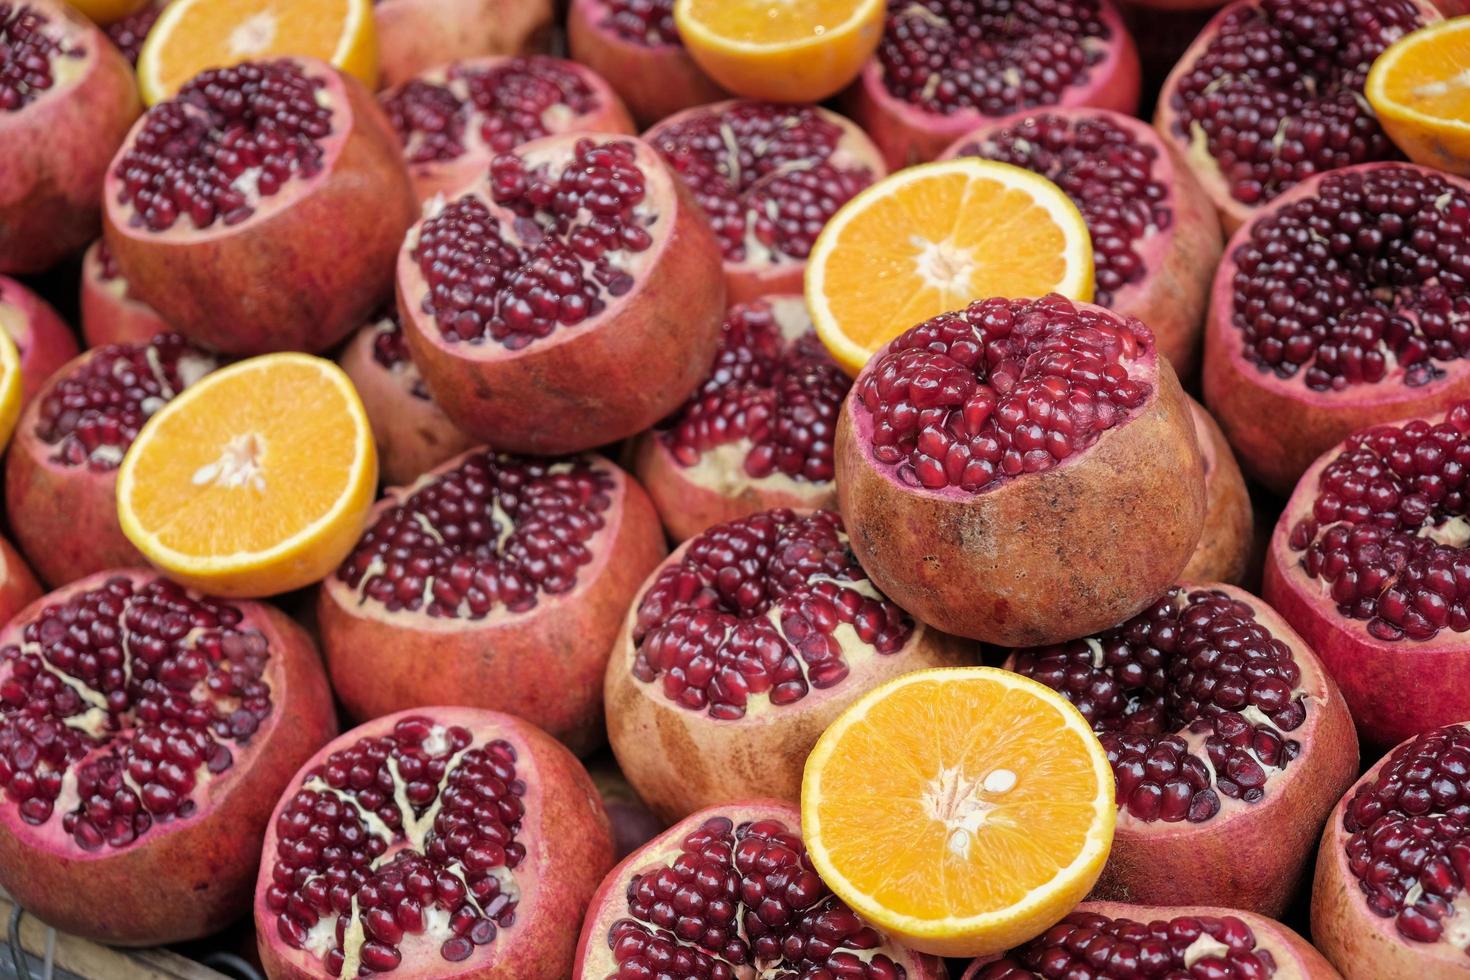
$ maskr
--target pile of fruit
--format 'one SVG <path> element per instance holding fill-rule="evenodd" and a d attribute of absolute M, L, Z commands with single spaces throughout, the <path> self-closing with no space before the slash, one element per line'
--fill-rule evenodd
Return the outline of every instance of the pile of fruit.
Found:
<path fill-rule="evenodd" d="M 541 980 L 1017 980 L 1028 977 L 1413 980 L 1470 977 L 1470 3 L 1458 0 L 54 0 L 0 0 L 0 433 L 7 540 L 0 539 L 0 889 L 48 925 L 109 944 L 143 946 L 201 940 L 253 918 L 257 962 L 272 979 L 381 976 Z"/>

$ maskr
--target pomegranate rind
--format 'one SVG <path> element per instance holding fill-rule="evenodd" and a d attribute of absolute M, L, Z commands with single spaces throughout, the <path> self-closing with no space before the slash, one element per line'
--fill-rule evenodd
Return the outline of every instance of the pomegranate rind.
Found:
<path fill-rule="evenodd" d="M 892 170 L 938 158 L 951 143 L 993 119 L 972 108 L 946 115 L 928 112 L 890 94 L 884 85 L 882 62 L 874 55 L 842 98 L 845 111 L 874 139 Z M 1106 57 L 1088 69 L 1088 82 L 1067 88 L 1052 106 L 1040 106 L 1029 112 L 1076 106 L 1092 106 L 1130 115 L 1138 110 L 1141 85 L 1141 70 L 1137 49 L 1113 0 L 1100 0 L 1099 17 L 1111 35 L 1105 43 Z"/>
<path fill-rule="evenodd" d="M 358 81 L 313 58 L 291 58 L 307 76 L 324 81 L 318 96 L 333 106 L 333 132 L 323 140 L 322 172 L 312 178 L 293 177 L 274 195 L 261 200 L 254 215 L 233 227 L 218 221 L 203 231 L 184 220 L 163 233 L 132 226 L 133 207 L 119 202 L 122 183 L 117 167 L 148 120 L 140 119 L 115 158 L 105 185 L 104 231 L 107 243 L 132 292 L 179 332 L 205 346 L 231 354 L 325 350 L 367 320 L 391 293 L 394 256 L 418 209 L 396 136 L 373 97 Z"/>
<path fill-rule="evenodd" d="M 613 480 L 605 526 L 586 544 L 595 557 L 577 570 L 577 586 L 562 595 L 540 594 L 534 608 L 522 614 L 500 607 L 481 620 L 432 617 L 425 613 L 390 612 L 379 603 L 361 600 L 355 590 L 333 573 L 320 587 L 317 610 L 326 662 L 337 695 L 352 717 L 365 720 L 425 705 L 448 705 L 495 710 L 524 718 L 584 755 L 604 742 L 602 679 L 625 613 L 644 580 L 667 553 L 656 512 L 641 487 L 622 470 L 597 455 L 589 461 Z M 426 474 L 413 486 L 389 489 L 367 517 L 368 528 L 384 513 L 482 449 L 466 452 Z"/>
<path fill-rule="evenodd" d="M 499 712 L 443 706 L 415 709 L 379 718 L 342 734 L 302 765 L 286 786 L 264 836 L 254 910 L 258 949 L 267 975 L 274 980 L 319 980 L 326 975 L 319 960 L 305 950 L 294 949 L 279 938 L 274 915 L 265 904 L 277 847 L 276 823 L 310 770 L 323 765 L 330 755 L 363 739 L 387 736 L 402 718 L 423 717 L 443 726 L 463 726 L 474 734 L 477 744 L 503 738 L 516 749 L 516 773 L 528 788 L 521 798 L 526 810 L 516 839 L 526 845 L 527 855 L 514 874 L 521 893 L 513 925 L 501 929 L 493 941 L 462 964 L 416 962 L 405 956 L 403 973 L 447 980 L 562 980 L 571 973 L 578 927 L 600 879 L 614 863 L 609 820 L 592 781 L 579 761 L 562 745 L 529 723 Z"/>
<path fill-rule="evenodd" d="M 608 954 L 607 937 L 613 923 L 627 917 L 627 889 L 635 874 L 669 866 L 681 853 L 684 840 L 710 818 L 721 816 L 728 818 L 737 826 L 749 822 L 772 820 L 784 823 L 793 834 L 801 835 L 801 816 L 797 806 L 780 799 L 755 796 L 710 806 L 689 815 L 622 860 L 602 881 L 591 901 L 581 930 L 572 980 L 601 980 L 616 973 L 617 965 Z M 913 951 L 891 942 L 879 949 L 905 969 L 910 980 L 942 980 L 947 974 L 942 961 L 935 957 Z"/>
<path fill-rule="evenodd" d="M 414 256 L 420 224 L 411 229 L 398 258 L 398 304 L 411 353 L 436 401 L 461 430 L 504 451 L 556 456 L 591 449 L 640 433 L 677 408 L 696 387 L 712 362 L 720 339 L 725 300 L 720 251 L 713 234 L 690 193 L 650 147 L 633 137 L 612 137 L 633 144 L 647 183 L 646 199 L 658 201 L 667 209 L 660 217 L 666 228 L 650 247 L 635 287 L 622 297 L 609 297 L 605 310 L 574 327 L 559 326 L 552 334 L 513 351 L 492 340 L 477 344 L 446 342 L 435 320 L 420 308 L 427 284 Z M 516 151 L 541 160 L 567 156 L 582 135 L 570 134 L 529 141 Z M 506 213 L 494 203 L 487 176 L 465 191 L 481 199 L 494 216 Z"/>
<path fill-rule="evenodd" d="M 109 281 L 103 277 L 98 243 L 94 242 L 83 255 L 80 296 L 80 323 L 83 340 L 89 348 L 118 343 L 143 343 L 171 328 L 151 307 L 130 295 L 126 279 L 120 274 Z"/>
<path fill-rule="evenodd" d="M 149 946 L 198 938 L 222 928 L 249 908 L 252 882 L 259 856 L 257 843 L 266 831 L 272 803 L 286 786 L 289 773 L 337 732 L 331 694 L 315 646 L 302 628 L 272 606 L 248 601 L 230 601 L 245 614 L 240 626 L 259 630 L 268 640 L 270 655 L 265 675 L 271 686 L 272 710 L 248 743 L 234 744 L 235 764 L 224 773 L 201 780 L 192 797 L 198 804 L 197 816 L 156 823 L 130 846 L 88 852 L 59 830 L 59 813 L 40 832 L 19 820 L 15 809 L 0 809 L 0 882 L 22 907 L 63 932 L 114 945 Z M 24 609 L 0 632 L 0 647 L 19 642 L 24 625 L 46 607 L 123 575 L 139 583 L 157 579 L 154 571 L 136 568 L 101 572 L 44 596 Z"/>
<path fill-rule="evenodd" d="M 44 591 L 24 559 L 9 541 L 0 537 L 0 624 L 8 623 L 22 609 L 41 597 Z"/>
<path fill-rule="evenodd" d="M 1185 581 L 1218 582 L 1241 586 L 1249 570 L 1255 541 L 1253 508 L 1243 476 L 1229 444 L 1212 416 L 1191 397 L 1190 406 L 1205 468 L 1206 512 L 1202 536 L 1180 578 Z"/>
<path fill-rule="evenodd" d="M 382 86 L 395 86 L 437 65 L 456 60 L 491 55 L 515 55 L 546 50 L 553 27 L 554 13 L 552 0 L 377 0 L 374 9 L 377 33 L 379 76 Z"/>
<path fill-rule="evenodd" d="M 0 113 L 0 255 L 0 273 L 33 273 L 43 271 L 71 252 L 79 250 L 97 234 L 103 185 L 111 157 L 142 109 L 131 67 L 104 34 L 67 4 L 48 0 L 29 0 L 50 21 L 66 21 L 78 44 L 85 48 L 86 63 L 71 82 L 59 82 L 19 111 Z"/>
<path fill-rule="evenodd" d="M 79 353 L 77 343 L 70 329 L 53 307 L 39 296 L 15 280 L 0 275 L 0 326 L 8 331 L 18 350 L 20 361 L 22 404 L 29 403 L 52 376 Z"/>
<path fill-rule="evenodd" d="M 1433 414 L 1470 395 L 1470 364 L 1448 363 L 1442 377 L 1412 388 L 1404 384 L 1398 371 L 1375 383 L 1353 384 L 1339 392 L 1308 389 L 1300 372 L 1284 380 L 1246 358 L 1243 332 L 1233 324 L 1235 251 L 1247 243 L 1257 223 L 1268 220 L 1295 201 L 1315 195 L 1321 182 L 1329 176 L 1345 173 L 1368 173 L 1380 168 L 1400 168 L 1432 175 L 1470 194 L 1470 181 L 1406 163 L 1381 161 L 1314 175 L 1273 200 L 1232 236 L 1214 281 L 1205 338 L 1203 381 L 1204 402 L 1220 425 L 1246 473 L 1277 494 L 1287 497 L 1314 460 L 1356 431 L 1392 420 Z"/>

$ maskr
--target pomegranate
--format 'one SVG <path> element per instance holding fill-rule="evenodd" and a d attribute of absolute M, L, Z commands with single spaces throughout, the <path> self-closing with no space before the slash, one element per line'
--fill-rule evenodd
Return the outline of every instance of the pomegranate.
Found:
<path fill-rule="evenodd" d="M 339 359 L 362 400 L 374 435 L 383 481 L 390 486 L 410 484 L 425 472 L 470 449 L 475 443 L 449 420 L 430 395 L 408 351 L 396 310 L 388 310 L 357 332 Z"/>
<path fill-rule="evenodd" d="M 1470 511 L 1463 487 L 1470 462 L 1470 401 L 1439 415 L 1378 426 L 1355 434 L 1317 461 L 1302 479 L 1275 528 L 1265 568 L 1264 595 L 1315 649 L 1343 692 L 1363 739 L 1377 746 L 1390 746 L 1413 734 L 1470 717 L 1470 691 L 1461 679 L 1470 665 Z"/>
<path fill-rule="evenodd" d="M 1441 19 L 1428 0 L 1235 0 L 1210 21 L 1170 74 L 1159 97 L 1155 126 L 1180 150 L 1218 210 L 1228 236 L 1273 198 L 1314 174 L 1363 162 L 1400 157 L 1361 94 L 1370 64 L 1392 41 L 1429 21 Z"/>
<path fill-rule="evenodd" d="M 830 510 L 801 513 L 779 508 L 720 524 L 685 542 L 648 578 L 628 614 L 607 666 L 604 691 L 610 744 L 628 781 L 656 814 L 672 821 L 704 806 L 757 794 L 798 801 L 805 758 L 826 726 L 851 703 L 876 685 L 910 670 L 972 662 L 973 648 L 915 621 L 875 589 L 852 552 L 840 515 Z"/>
<path fill-rule="evenodd" d="M 877 353 L 858 377 L 839 417 L 835 450 L 837 488 L 842 513 L 853 531 L 852 548 L 878 588 L 919 619 L 947 632 L 1013 647 L 1051 643 L 1103 630 L 1144 609 L 1180 575 L 1200 539 L 1206 500 L 1204 471 L 1187 400 L 1147 328 L 1137 320 L 1051 294 L 1038 300 L 987 299 L 913 327 Z"/>
<path fill-rule="evenodd" d="M 98 239 L 84 254 L 81 275 L 80 310 L 82 335 L 88 347 L 98 347 L 116 343 L 144 343 L 158 334 L 170 330 L 166 322 L 149 306 L 134 296 L 126 279 L 118 268 L 105 239 Z"/>
<path fill-rule="evenodd" d="M 1233 237 L 1215 280 L 1206 335 L 1203 381 L 1205 399 L 1248 473 L 1279 494 L 1286 495 L 1313 460 L 1354 431 L 1386 420 L 1441 411 L 1470 391 L 1470 254 L 1463 246 L 1470 229 L 1470 182 L 1409 164 L 1365 164 L 1307 180 L 1262 210 Z"/>
<path fill-rule="evenodd" d="M 554 0 L 374 0 L 378 43 L 380 77 L 384 85 L 399 85 L 427 70 L 450 61 L 487 56 L 524 54 L 546 48 L 554 22 Z"/>
<path fill-rule="evenodd" d="M 637 121 L 645 126 L 685 109 L 725 99 L 729 96 L 697 66 L 680 39 L 673 18 L 674 0 L 571 0 L 567 24 L 567 41 L 571 56 L 612 82 Z"/>
<path fill-rule="evenodd" d="M 1412 736 L 1370 769 L 1334 808 L 1321 839 L 1311 903 L 1311 931 L 1322 952 L 1351 980 L 1449 980 L 1464 977 L 1470 965 L 1470 894 L 1465 890 L 1470 878 L 1470 732 L 1464 724 L 1451 724 Z"/>
<path fill-rule="evenodd" d="M 1214 420 L 1202 406 L 1190 399 L 1190 407 L 1205 469 L 1206 509 L 1203 532 L 1194 553 L 1181 575 L 1181 581 L 1216 581 L 1240 585 L 1249 571 L 1255 540 L 1253 508 L 1245 482 L 1228 443 Z"/>
<path fill-rule="evenodd" d="M 710 373 L 684 406 L 639 438 L 635 451 L 635 472 L 651 496 L 666 530 L 675 541 L 687 539 L 713 525 L 772 508 L 789 507 L 809 509 L 836 505 L 832 452 L 836 418 L 851 383 L 814 334 L 801 295 L 780 295 L 733 306 L 727 313 L 720 347 Z"/>
<path fill-rule="evenodd" d="M 62 931 L 117 945 L 150 945 L 199 937 L 222 927 L 246 909 L 267 815 L 292 772 L 336 731 L 330 694 L 317 654 L 304 631 L 270 605 L 203 597 L 145 570 L 101 572 L 43 597 L 12 619 L 0 635 L 0 850 L 0 883 L 22 906 Z"/>
<path fill-rule="evenodd" d="M 572 980 L 620 980 L 633 977 L 694 978 L 780 977 L 795 980 L 939 980 L 947 975 L 941 961 L 898 945 L 858 918 L 817 876 L 805 851 L 797 807 L 777 800 L 756 799 L 717 805 L 691 815 L 622 861 L 599 886 L 582 927 Z"/>
<path fill-rule="evenodd" d="M 42 588 L 20 554 L 7 540 L 0 538 L 0 624 L 8 623 L 16 613 L 42 595 Z"/>
<path fill-rule="evenodd" d="M 105 233 L 109 247 L 133 292 L 182 334 L 228 353 L 327 349 L 364 321 L 391 294 L 393 257 L 417 210 L 397 140 L 371 96 L 353 79 L 312 58 L 285 58 L 201 72 L 172 99 L 154 106 L 133 129 L 111 167 L 105 189 Z"/>
<path fill-rule="evenodd" d="M 1311 650 L 1275 611 L 1257 598 L 1226 584 L 1176 586 L 1138 616 L 1099 634 L 1063 644 L 1014 651 L 1004 666 L 1056 689 L 1075 704 L 1100 737 L 1114 771 L 1119 812 L 1113 849 L 1094 894 L 1150 904 L 1215 904 L 1280 916 L 1297 888 L 1327 812 L 1358 773 L 1357 745 L 1344 699 Z"/>
<path fill-rule="evenodd" d="M 58 0 L 5 0 L 0 3 L 0 274 L 41 272 L 97 235 L 103 179 L 110 159 L 140 111 L 140 101 L 129 65 L 101 32 L 71 6 Z"/>
<path fill-rule="evenodd" d="M 128 15 L 104 25 L 103 31 L 131 65 L 136 65 L 143 43 L 169 0 L 147 0 L 141 7 Z"/>
<path fill-rule="evenodd" d="M 440 193 L 451 195 L 485 173 L 493 157 L 532 139 L 573 130 L 632 134 L 633 124 L 619 98 L 602 78 L 583 65 L 539 54 L 524 57 L 490 57 L 441 64 L 379 95 L 379 99 L 402 144 L 417 196 L 424 202 Z"/>
<path fill-rule="evenodd" d="M 570 135 L 545 137 L 496 157 L 487 176 L 453 201 L 431 203 L 403 246 L 398 263 L 398 299 L 410 350 L 433 397 L 461 429 L 506 451 L 557 454 L 602 446 L 646 429 L 673 410 L 692 392 L 715 355 L 724 303 L 719 252 L 714 236 L 684 187 L 648 145 L 634 139 Z"/>
<path fill-rule="evenodd" d="M 893 169 L 934 158 L 957 139 L 989 120 L 1028 110 L 1054 107 L 1095 106 L 1131 115 L 1138 107 L 1141 71 L 1136 49 L 1112 0 L 889 0 L 883 40 L 846 97 L 849 111 L 873 138 Z"/>
<path fill-rule="evenodd" d="M 977 156 L 1021 166 L 1054 180 L 1079 208 L 1091 234 L 1095 264 L 1095 303 L 1141 320 L 1152 329 L 1159 348 L 1182 378 L 1194 374 L 1210 284 L 1221 255 L 1221 237 L 1213 208 L 1186 166 L 1180 163 L 1154 130 L 1138 120 L 1106 110 L 1085 107 L 1026 113 L 993 122 L 957 140 L 941 157 Z"/>
<path fill-rule="evenodd" d="M 583 754 L 603 742 L 601 686 L 604 669 L 624 616 L 642 581 L 666 553 L 657 517 L 643 490 L 621 470 L 595 455 L 550 460 L 510 456 L 478 448 L 445 463 L 408 488 L 392 488 L 371 513 L 363 538 L 321 589 L 317 615 L 336 694 L 354 718 L 365 719 L 421 705 L 454 704 L 496 709 L 524 717 Z"/>
<path fill-rule="evenodd" d="M 876 146 L 855 124 L 821 107 L 733 100 L 686 110 L 656 125 L 644 135 L 678 174 L 707 214 L 723 252 L 729 302 L 747 301 L 771 293 L 801 293 L 805 262 L 825 222 L 846 202 L 888 171 Z"/>
<path fill-rule="evenodd" d="M 8 519 L 18 544 L 44 582 L 56 587 L 101 570 L 145 563 L 119 527 L 115 497 L 116 468 L 144 422 L 166 402 L 217 365 L 216 359 L 174 334 L 163 334 L 146 343 L 108 346 L 87 351 L 57 372 L 23 411 L 7 456 L 5 488 Z"/>
<path fill-rule="evenodd" d="M 655 816 L 627 782 L 614 763 L 604 755 L 599 762 L 590 765 L 589 772 L 607 811 L 612 830 L 616 860 L 620 860 L 641 847 L 666 828 L 666 824 Z"/>
<path fill-rule="evenodd" d="M 598 882 L 614 861 L 608 820 L 587 772 L 567 750 L 529 723 L 493 711 L 434 707 L 386 716 L 349 731 L 318 752 L 291 781 L 266 834 L 256 891 L 255 924 L 261 958 L 272 980 L 393 975 L 449 980 L 564 980 L 571 972 L 578 925 Z"/>
<path fill-rule="evenodd" d="M 1148 978 L 1211 978 L 1215 980 L 1254 980 L 1273 977 L 1279 980 L 1341 980 L 1335 970 L 1305 939 L 1280 922 L 1240 910 L 1214 907 L 1156 907 L 1107 902 L 1086 902 L 1040 936 L 1001 957 L 975 961 L 960 980 L 1026 980 L 1037 976 L 1079 978 L 1105 977 L 1109 980 L 1144 980 Z"/>
<path fill-rule="evenodd" d="M 78 353 L 77 343 L 70 329 L 55 310 L 42 298 L 15 280 L 0 276 L 0 325 L 12 339 L 18 349 L 23 402 L 29 402 L 51 376 Z"/>

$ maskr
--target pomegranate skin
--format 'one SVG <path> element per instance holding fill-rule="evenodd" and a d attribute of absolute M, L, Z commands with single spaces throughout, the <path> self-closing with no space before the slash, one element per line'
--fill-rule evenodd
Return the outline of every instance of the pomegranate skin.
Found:
<path fill-rule="evenodd" d="M 120 274 L 111 278 L 106 278 L 100 251 L 103 245 L 100 239 L 88 248 L 83 258 L 81 278 L 80 311 L 82 336 L 89 348 L 115 343 L 142 343 L 171 328 L 154 310 L 131 295 L 127 282 Z"/>
<path fill-rule="evenodd" d="M 0 275 L 0 324 L 15 343 L 18 350 L 22 387 L 22 404 L 29 403 L 53 374 L 78 354 L 77 343 L 70 329 L 57 312 L 42 298 L 15 280 Z"/>
<path fill-rule="evenodd" d="M 232 355 L 285 350 L 324 351 L 361 324 L 390 296 L 394 256 L 405 232 L 417 215 L 417 206 L 395 135 L 370 93 L 354 79 L 315 59 L 291 58 L 308 76 L 325 80 L 320 94 L 333 104 L 333 133 L 323 140 L 325 151 L 321 172 L 311 178 L 293 177 L 251 217 L 232 227 L 219 221 L 202 231 L 177 225 L 161 233 L 132 225 L 133 207 L 119 202 L 121 162 L 151 116 L 139 120 L 110 169 L 105 190 L 105 238 L 136 298 L 155 309 L 174 329 L 200 344 Z"/>
<path fill-rule="evenodd" d="M 142 108 L 131 67 L 104 34 L 70 6 L 55 0 L 29 0 L 29 5 L 52 22 L 65 21 L 65 30 L 85 53 L 76 78 L 58 82 L 20 110 L 0 112 L 0 248 L 0 273 L 31 273 L 43 271 L 96 236 L 99 225 L 100 197 L 109 161 Z"/>
<path fill-rule="evenodd" d="M 533 610 L 513 614 L 500 607 L 484 620 L 444 619 L 407 611 L 391 612 L 380 603 L 360 601 L 355 590 L 334 573 L 325 580 L 318 594 L 318 620 L 328 669 L 337 695 L 352 717 L 365 720 L 424 705 L 443 704 L 502 711 L 524 718 L 584 755 L 603 744 L 602 681 L 610 651 L 630 602 L 644 579 L 666 554 L 663 534 L 651 502 L 636 481 L 601 457 L 590 458 L 614 480 L 606 526 L 590 544 L 595 556 L 578 570 L 576 587 L 560 595 L 541 594 Z M 369 515 L 367 526 L 440 474 L 456 469 L 464 459 L 483 450 L 472 450 L 429 472 L 414 486 L 390 489 Z"/>
<path fill-rule="evenodd" d="M 22 609 L 41 597 L 43 590 L 23 558 L 9 541 L 0 537 L 0 625 L 6 624 Z"/>
<path fill-rule="evenodd" d="M 883 67 L 876 54 L 864 67 L 862 73 L 842 97 L 845 110 L 878 145 L 891 170 L 936 159 L 955 140 L 989 121 L 979 110 L 966 109 L 945 115 L 930 113 L 890 94 L 883 82 Z M 1112 0 L 1100 0 L 1100 19 L 1111 34 L 1105 58 L 1089 68 L 1086 84 L 1068 87 L 1054 106 L 1040 106 L 1035 112 L 1054 107 L 1090 106 L 1132 115 L 1139 107 L 1141 71 L 1137 50 Z"/>
<path fill-rule="evenodd" d="M 377 0 L 374 7 L 378 42 L 379 75 L 382 86 L 397 85 L 430 68 L 454 60 L 491 55 L 512 55 L 545 50 L 552 29 L 554 12 L 552 0 Z"/>
<path fill-rule="evenodd" d="M 1254 514 L 1248 490 L 1232 451 L 1218 425 L 1205 409 L 1191 398 L 1190 407 L 1205 469 L 1206 511 L 1202 536 L 1181 577 L 1184 581 L 1212 581 L 1240 585 L 1249 573 L 1254 539 Z"/>
<path fill-rule="evenodd" d="M 503 738 L 516 749 L 516 771 L 525 784 L 523 828 L 517 838 L 527 842 L 527 856 L 514 871 L 520 894 L 513 925 L 503 927 L 493 939 L 488 957 L 481 952 L 459 966 L 441 958 L 433 962 L 406 961 L 393 975 L 451 980 L 562 980 L 570 974 L 579 924 L 599 881 L 614 862 L 609 820 L 590 778 L 578 760 L 559 743 L 525 721 L 493 711 L 440 706 L 412 710 L 376 719 L 341 735 L 306 762 L 289 782 L 265 834 L 254 909 L 258 949 L 267 976 L 274 980 L 324 980 L 327 976 L 319 959 L 282 941 L 265 900 L 278 843 L 277 819 L 294 797 L 289 788 L 298 785 L 333 753 L 362 739 L 389 735 L 401 719 L 423 717 L 443 726 L 463 726 L 482 739 Z M 419 946 L 414 951 L 438 957 L 438 950 Z"/>
<path fill-rule="evenodd" d="M 252 738 L 248 762 L 237 753 L 234 766 L 210 780 L 194 817 L 156 823 L 132 845 L 122 849 L 82 850 L 69 835 L 57 840 L 40 837 L 8 808 L 0 813 L 0 861 L 5 887 L 19 904 L 59 930 L 112 945 L 149 946 L 198 938 L 223 928 L 248 908 L 260 841 L 272 806 L 295 767 L 337 732 L 331 694 L 314 645 L 303 629 L 269 604 L 231 600 L 246 615 L 241 624 L 262 632 L 269 644 L 273 708 Z M 46 606 L 97 586 L 118 575 L 138 583 L 159 578 L 151 569 L 101 572 L 41 598 L 17 615 L 0 634 L 0 646 L 18 642 L 22 624 Z"/>
<path fill-rule="evenodd" d="M 398 259 L 398 304 L 410 351 L 436 401 L 461 430 L 502 450 L 554 456 L 602 446 L 645 430 L 678 406 L 698 383 L 714 357 L 726 298 L 719 248 L 708 225 L 688 191 L 646 145 L 629 136 L 649 185 L 649 197 L 658 199 L 669 231 L 655 242 L 632 291 L 611 301 L 596 317 L 512 351 L 493 341 L 478 345 L 446 342 L 433 318 L 420 309 L 427 285 L 413 255 L 421 225 L 411 230 Z M 530 158 L 564 156 L 582 135 L 551 136 L 525 144 L 516 152 Z M 470 191 L 497 213 L 486 177 Z"/>

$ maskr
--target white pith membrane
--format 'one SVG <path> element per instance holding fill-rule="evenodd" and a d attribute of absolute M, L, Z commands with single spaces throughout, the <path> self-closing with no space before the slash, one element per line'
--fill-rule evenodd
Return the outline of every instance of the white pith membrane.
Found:
<path fill-rule="evenodd" d="M 7 45 L 0 60 L 0 81 L 14 90 L 19 105 L 7 105 L 4 98 L 0 96 L 0 120 L 8 113 L 20 112 L 50 96 L 60 95 L 82 77 L 96 60 L 96 54 L 89 46 L 87 32 L 68 18 L 22 1 L 7 4 L 9 16 L 0 21 L 0 27 L 10 28 L 19 18 L 25 18 L 38 29 L 50 49 L 45 54 L 50 75 L 49 85 L 37 89 L 23 77 L 9 77 L 9 58 L 34 54 L 16 45 L 18 52 Z"/>

